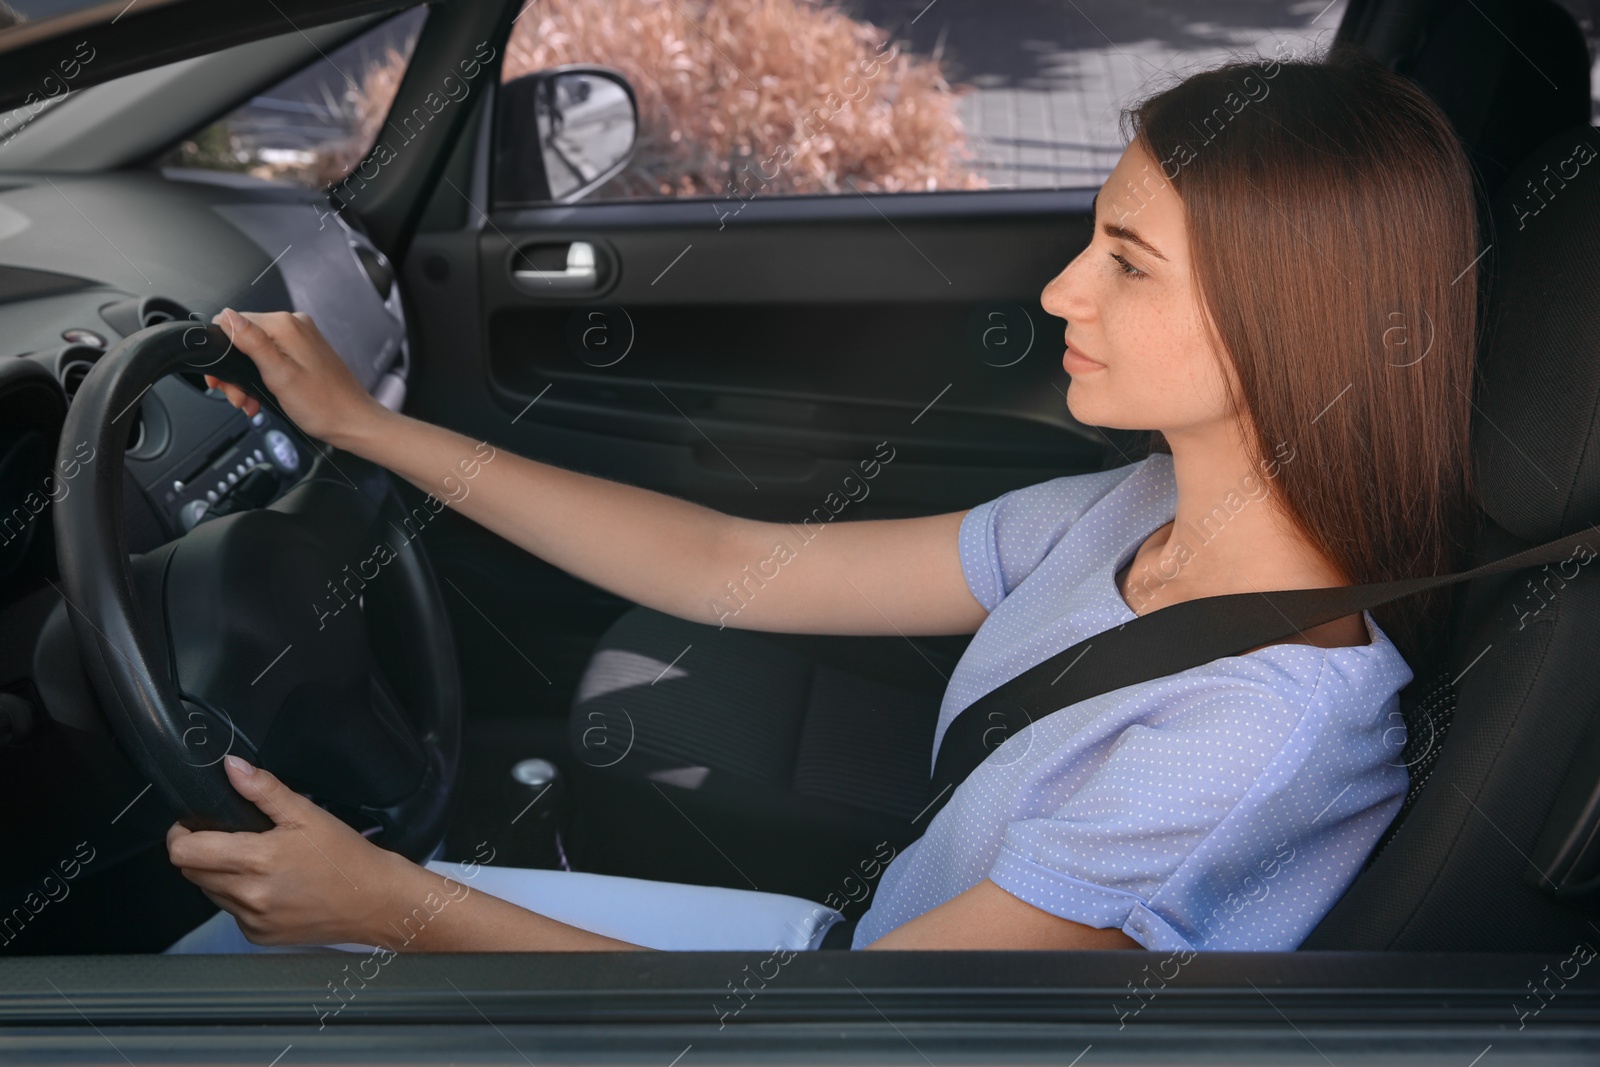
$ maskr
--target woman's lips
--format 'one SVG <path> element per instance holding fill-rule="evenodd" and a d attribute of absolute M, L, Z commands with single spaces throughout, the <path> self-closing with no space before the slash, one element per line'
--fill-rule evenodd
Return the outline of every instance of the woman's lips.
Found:
<path fill-rule="evenodd" d="M 1070 374 L 1081 374 L 1106 368 L 1106 366 L 1087 357 L 1069 343 L 1064 352 L 1063 363 L 1064 369 Z"/>

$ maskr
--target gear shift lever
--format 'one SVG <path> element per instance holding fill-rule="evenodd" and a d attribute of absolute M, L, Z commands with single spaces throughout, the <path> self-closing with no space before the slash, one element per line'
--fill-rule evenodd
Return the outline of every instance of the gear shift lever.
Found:
<path fill-rule="evenodd" d="M 548 760 L 531 758 L 519 761 L 512 768 L 506 787 L 506 796 L 511 813 L 509 854 L 504 861 L 510 865 L 548 869 L 569 869 L 560 838 L 565 810 L 565 781 L 558 768 Z"/>

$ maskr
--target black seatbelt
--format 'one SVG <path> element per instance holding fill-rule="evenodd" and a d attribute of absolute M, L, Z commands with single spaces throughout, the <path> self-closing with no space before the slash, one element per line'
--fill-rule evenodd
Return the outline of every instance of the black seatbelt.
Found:
<path fill-rule="evenodd" d="M 1086 639 L 1024 671 L 973 702 L 955 717 L 941 741 L 932 778 L 933 799 L 926 812 L 937 812 L 963 780 L 998 747 L 1032 722 L 1091 697 L 1180 672 L 1289 637 L 1305 630 L 1409 596 L 1485 576 L 1575 559 L 1580 547 L 1586 552 L 1585 563 L 1598 554 L 1589 542 L 1600 544 L 1600 527 L 1593 527 L 1466 571 L 1440 576 L 1352 586 L 1230 594 L 1177 603 Z"/>

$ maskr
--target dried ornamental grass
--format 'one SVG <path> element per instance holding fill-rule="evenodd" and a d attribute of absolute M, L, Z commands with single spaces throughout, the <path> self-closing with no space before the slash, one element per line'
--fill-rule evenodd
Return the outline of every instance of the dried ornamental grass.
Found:
<path fill-rule="evenodd" d="M 636 90 L 641 114 L 639 145 L 631 166 L 597 194 L 604 196 L 714 196 L 851 191 L 904 191 L 983 187 L 985 181 L 969 169 L 965 133 L 957 112 L 958 93 L 943 78 L 937 60 L 900 54 L 877 26 L 853 20 L 831 3 L 802 0 L 539 0 L 514 26 L 503 65 L 506 79 L 567 63 L 597 63 L 621 70 Z"/>

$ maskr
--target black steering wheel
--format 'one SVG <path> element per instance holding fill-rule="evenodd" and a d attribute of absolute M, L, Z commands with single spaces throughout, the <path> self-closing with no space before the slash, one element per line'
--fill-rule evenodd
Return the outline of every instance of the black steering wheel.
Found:
<path fill-rule="evenodd" d="M 148 388 L 168 373 L 209 374 L 234 382 L 280 411 L 255 368 L 218 327 L 175 321 L 141 330 L 107 352 L 82 383 L 68 413 L 61 440 L 63 455 L 83 440 L 95 444 L 89 487 L 57 501 L 54 518 L 64 591 L 82 659 L 119 744 L 187 827 L 233 831 L 268 829 L 271 820 L 234 791 L 221 764 L 229 751 L 264 767 L 390 849 L 419 862 L 428 858 L 444 838 L 458 767 L 462 710 L 459 670 L 445 607 L 422 546 L 406 537 L 406 516 L 385 470 L 346 454 L 320 457 L 303 480 L 270 506 L 209 519 L 175 541 L 130 560 L 123 539 L 124 458 L 129 412 Z"/>

